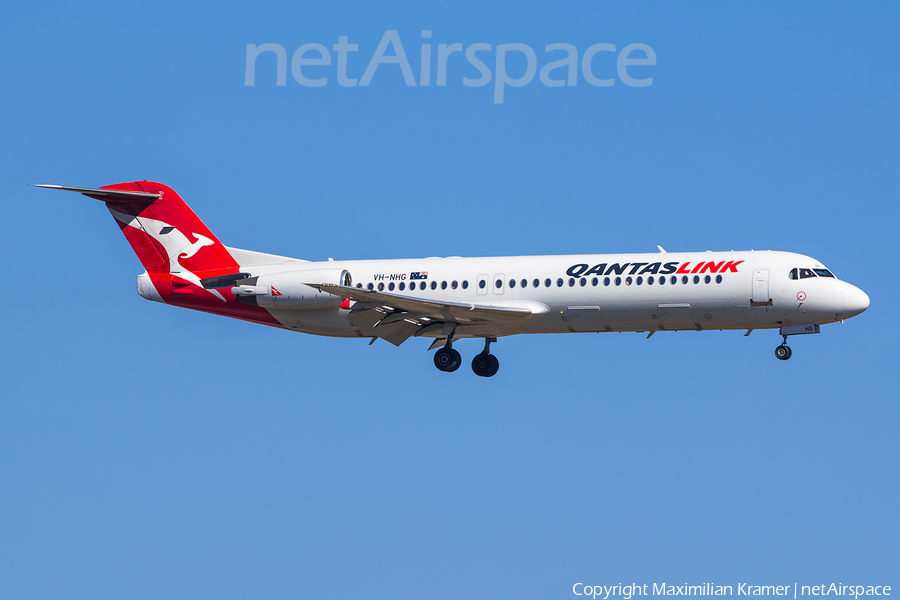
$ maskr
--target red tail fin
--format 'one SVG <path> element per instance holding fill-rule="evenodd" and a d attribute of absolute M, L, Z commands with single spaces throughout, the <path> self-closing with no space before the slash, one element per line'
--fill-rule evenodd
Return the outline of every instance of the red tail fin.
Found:
<path fill-rule="evenodd" d="M 190 281 L 200 282 L 198 279 L 238 272 L 238 264 L 216 237 L 186 204 L 176 192 L 167 186 L 155 182 L 141 181 L 103 186 L 100 190 L 115 190 L 157 195 L 157 198 L 143 196 L 134 198 L 86 193 L 86 195 L 104 201 L 143 265 L 150 274 L 172 273 Z"/>
<path fill-rule="evenodd" d="M 148 273 L 138 276 L 138 292 L 146 298 L 188 308 L 280 327 L 280 322 L 265 309 L 255 305 L 238 302 L 226 275 L 237 274 L 241 271 L 236 260 L 174 190 L 160 183 L 141 181 L 111 185 L 100 188 L 84 188 L 53 185 L 36 185 L 40 187 L 77 192 L 104 201 Z"/>

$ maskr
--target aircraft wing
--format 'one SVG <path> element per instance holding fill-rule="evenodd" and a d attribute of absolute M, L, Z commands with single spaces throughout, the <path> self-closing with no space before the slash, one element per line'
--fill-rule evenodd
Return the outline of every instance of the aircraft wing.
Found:
<path fill-rule="evenodd" d="M 372 333 L 398 346 L 409 337 L 416 335 L 447 333 L 446 324 L 501 323 L 522 320 L 528 317 L 548 312 L 548 308 L 543 304 L 532 302 L 517 306 L 507 305 L 460 303 L 430 300 L 332 284 L 304 283 L 315 289 L 354 301 L 347 319 L 363 329 L 372 329 Z"/>

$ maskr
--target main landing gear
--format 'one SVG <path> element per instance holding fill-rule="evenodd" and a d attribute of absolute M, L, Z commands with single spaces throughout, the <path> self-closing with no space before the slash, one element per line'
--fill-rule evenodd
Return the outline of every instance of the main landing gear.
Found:
<path fill-rule="evenodd" d="M 434 363 L 439 370 L 446 372 L 452 372 L 458 369 L 461 363 L 461 356 L 458 351 L 452 349 L 451 344 L 449 343 L 435 352 Z"/>
<path fill-rule="evenodd" d="M 791 358 L 792 354 L 791 348 L 787 344 L 787 337 L 785 334 L 783 337 L 783 343 L 775 348 L 775 356 L 780 360 L 787 360 Z"/>
<path fill-rule="evenodd" d="M 496 338 L 485 338 L 485 349 L 479 354 L 475 356 L 472 362 L 472 369 L 475 374 L 482 377 L 491 377 L 497 373 L 499 369 L 499 360 L 489 352 L 491 343 L 496 341 Z M 434 357 L 434 364 L 440 370 L 446 372 L 452 372 L 457 370 L 461 363 L 461 357 L 458 351 L 452 348 L 452 342 L 448 342 L 445 346 L 437 350 Z"/>
<path fill-rule="evenodd" d="M 489 352 L 491 342 L 496 341 L 496 338 L 486 338 L 485 348 L 481 353 L 475 356 L 472 362 L 472 370 L 476 375 L 484 377 L 491 377 L 497 373 L 499 368 L 499 360 Z"/>

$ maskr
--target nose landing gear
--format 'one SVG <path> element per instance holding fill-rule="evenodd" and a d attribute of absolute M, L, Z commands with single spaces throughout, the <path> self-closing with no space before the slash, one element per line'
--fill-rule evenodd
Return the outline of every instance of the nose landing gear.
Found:
<path fill-rule="evenodd" d="M 481 353 L 475 356 L 472 362 L 472 370 L 476 375 L 484 377 L 491 377 L 497 373 L 499 369 L 499 362 L 497 358 L 490 353 L 490 344 L 496 340 L 496 338 L 485 338 L 485 348 Z"/>
<path fill-rule="evenodd" d="M 791 358 L 792 352 L 789 346 L 787 346 L 787 336 L 783 334 L 783 343 L 775 348 L 775 356 L 780 360 L 787 360 Z"/>

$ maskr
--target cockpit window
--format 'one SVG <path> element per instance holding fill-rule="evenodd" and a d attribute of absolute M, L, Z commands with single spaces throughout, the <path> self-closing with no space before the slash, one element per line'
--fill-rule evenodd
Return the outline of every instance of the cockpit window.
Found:
<path fill-rule="evenodd" d="M 825 269 L 813 269 L 813 270 L 818 276 L 823 277 L 829 277 L 834 278 L 834 276 L 829 270 Z"/>
<path fill-rule="evenodd" d="M 794 280 L 798 279 L 798 269 L 795 268 L 791 270 L 789 274 L 789 278 L 790 280 Z"/>
<path fill-rule="evenodd" d="M 816 276 L 811 269 L 806 268 L 802 268 L 800 269 L 799 270 L 799 275 L 800 279 L 811 278 L 817 277 Z"/>

